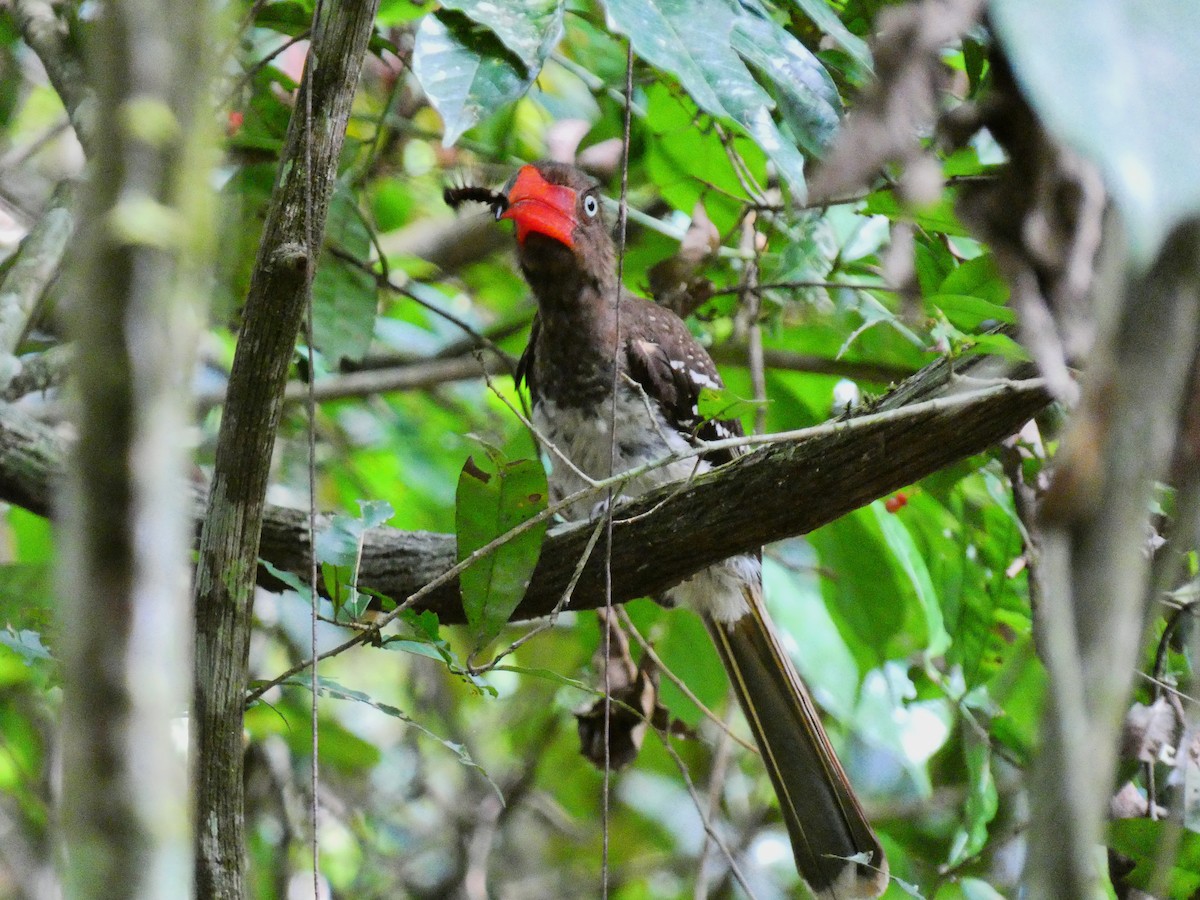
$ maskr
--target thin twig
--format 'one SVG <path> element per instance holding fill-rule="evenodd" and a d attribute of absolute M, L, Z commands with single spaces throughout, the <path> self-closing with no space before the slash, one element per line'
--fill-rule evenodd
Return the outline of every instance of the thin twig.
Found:
<path fill-rule="evenodd" d="M 318 653 L 318 617 L 319 613 L 318 568 L 315 537 L 317 516 L 316 499 L 316 417 L 313 296 L 312 289 L 319 250 L 319 242 L 313 209 L 315 189 L 312 153 L 313 141 L 312 127 L 313 123 L 313 69 L 317 62 L 314 45 L 310 43 L 303 76 L 306 84 L 305 97 L 305 143 L 306 187 L 304 199 L 305 233 L 307 238 L 305 324 L 309 375 L 307 391 L 308 509 L 309 534 L 313 536 L 309 546 L 311 615 L 310 622 L 311 654 L 315 659 Z M 311 828 L 310 841 L 314 900 L 319 900 L 320 890 L 318 822 L 319 808 L 319 727 L 318 710 L 319 688 L 318 664 L 310 667 L 311 715 L 310 824 Z M 319 27 L 324 1 L 317 0 L 314 11 L 312 31 Z"/>
<path fill-rule="evenodd" d="M 796 290 L 810 288 L 863 290 L 871 290 L 894 293 L 899 289 L 883 284 L 841 282 L 822 280 L 791 280 L 780 282 L 770 282 L 749 287 L 742 285 L 715 290 L 710 296 L 715 297 L 744 293 L 748 291 L 758 294 L 771 290 Z"/>
<path fill-rule="evenodd" d="M 597 486 L 597 481 L 583 471 L 521 411 L 516 408 L 496 387 L 489 376 L 485 373 L 486 384 L 492 392 L 533 435 L 537 444 L 549 450 L 557 460 L 569 468 L 573 474 L 586 484 L 593 487 Z"/>
<path fill-rule="evenodd" d="M 702 702 L 679 676 L 674 673 L 663 661 L 655 651 L 652 644 L 637 629 L 625 609 L 621 607 L 617 611 L 620 622 L 654 663 L 691 703 L 695 705 L 705 717 L 714 723 L 728 738 L 755 755 L 759 755 L 759 751 L 753 744 L 734 734 L 726 722 Z"/>
<path fill-rule="evenodd" d="M 311 35 L 311 29 L 307 29 L 299 34 L 285 41 L 256 62 L 239 76 L 236 82 L 228 92 L 220 108 L 232 107 L 243 89 L 257 74 L 268 66 L 272 61 L 295 45 L 309 39 Z"/>
<path fill-rule="evenodd" d="M 545 619 L 528 632 L 515 640 L 506 648 L 497 654 L 487 665 L 480 667 L 467 667 L 467 673 L 474 675 L 479 675 L 494 668 L 507 656 L 514 652 L 531 639 L 554 626 L 560 613 L 569 603 L 576 587 L 589 560 L 605 524 L 603 519 L 598 519 L 595 527 L 582 553 L 570 580 L 558 602 Z"/>
<path fill-rule="evenodd" d="M 337 246 L 331 246 L 327 249 L 332 255 L 358 268 L 375 279 L 377 286 L 401 295 L 458 327 L 470 336 L 478 346 L 487 347 L 507 362 L 515 377 L 515 364 L 509 355 L 490 338 L 456 315 L 418 296 L 405 286 L 394 281 L 388 273 L 376 271 L 372 264 L 358 258 L 353 254 Z M 381 266 L 386 267 L 386 263 L 381 262 Z"/>
<path fill-rule="evenodd" d="M 687 770 L 686 765 L 671 743 L 669 733 L 654 727 L 654 731 L 659 737 L 662 745 L 677 767 L 699 815 L 707 837 L 719 848 L 729 864 L 731 873 L 748 897 L 754 900 L 756 895 L 742 872 L 728 846 L 718 833 L 705 813 L 701 797 Z"/>
<path fill-rule="evenodd" d="M 632 43 L 629 39 L 627 46 L 620 192 L 617 227 L 617 260 L 614 340 L 612 359 L 616 361 L 620 354 L 621 293 L 623 277 L 628 207 L 628 171 L 632 110 L 633 64 L 634 59 Z M 604 628 L 604 758 L 603 781 L 602 898 L 608 898 L 609 880 L 611 769 L 610 761 L 611 705 L 610 673 L 611 629 Z M 612 602 L 612 559 L 614 490 L 611 484 L 606 490 L 605 516 L 605 609 L 611 622 Z M 618 392 L 620 385 L 619 367 L 614 365 L 611 385 L 609 471 L 610 477 L 615 467 L 617 450 L 616 427 Z"/>

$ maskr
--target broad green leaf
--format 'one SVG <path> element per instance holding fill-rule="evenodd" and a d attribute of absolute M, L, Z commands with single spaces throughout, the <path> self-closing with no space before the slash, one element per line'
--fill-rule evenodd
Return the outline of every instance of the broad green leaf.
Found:
<path fill-rule="evenodd" d="M 784 137 L 771 115 L 776 104 L 754 78 L 733 47 L 734 29 L 740 17 L 753 16 L 741 7 L 722 0 L 607 0 L 606 8 L 612 28 L 629 37 L 638 56 L 677 77 L 699 107 L 713 115 L 736 122 L 769 155 L 798 197 L 804 195 L 804 159 L 793 144 Z"/>
<path fill-rule="evenodd" d="M 804 539 L 794 539 L 773 545 L 763 559 L 764 594 L 775 622 L 784 633 L 794 637 L 797 645 L 792 658 L 817 704 L 836 720 L 847 722 L 851 720 L 859 694 L 860 673 L 821 596 L 816 554 Z M 785 640 L 790 651 L 792 642 Z"/>
<path fill-rule="evenodd" d="M 875 502 L 868 507 L 873 513 L 888 548 L 908 580 L 914 596 L 924 617 L 926 637 L 924 652 L 927 658 L 942 655 L 950 645 L 950 639 L 945 629 L 940 601 L 924 559 L 909 532 L 899 517 L 888 512 L 882 502 Z"/>
<path fill-rule="evenodd" d="M 993 739 L 1005 747 L 1011 755 L 1024 764 L 1028 764 L 1036 751 L 1048 677 L 1033 649 L 1032 638 L 1024 637 L 1009 656 L 988 686 L 989 692 L 1004 714 L 992 720 L 989 731 Z"/>
<path fill-rule="evenodd" d="M 258 10 L 254 23 L 256 27 L 265 28 L 294 37 L 309 29 L 312 23 L 312 11 L 302 3 L 291 0 L 282 0 L 282 2 L 267 3 Z"/>
<path fill-rule="evenodd" d="M 297 37 L 309 31 L 312 26 L 313 10 L 312 5 L 291 0 L 282 0 L 263 6 L 255 18 L 255 26 L 263 28 L 267 28 L 282 34 Z M 385 51 L 396 54 L 399 50 L 377 31 L 373 31 L 369 39 L 368 47 L 371 52 L 379 54 Z M 421 11 L 420 7 L 410 4 L 416 11 L 418 16 Z M 377 18 L 377 24 L 383 25 L 387 24 Z"/>
<path fill-rule="evenodd" d="M 490 113 L 522 96 L 538 73 L 527 70 L 521 60 L 499 40 L 491 30 L 475 23 L 461 13 L 449 10 L 426 16 L 418 27 L 411 66 L 422 88 L 443 120 L 443 145 L 451 146 L 486 113 Z"/>
<path fill-rule="evenodd" d="M 0 627 L 6 626 L 16 632 L 27 630 L 35 631 L 53 646 L 58 624 L 55 615 L 54 572 L 52 565 L 47 561 L 34 563 L 16 563 L 0 566 Z"/>
<path fill-rule="evenodd" d="M 443 0 L 443 8 L 457 10 L 478 24 L 487 28 L 511 51 L 519 58 L 530 76 L 536 76 L 550 52 L 562 38 L 564 4 L 563 0 L 524 0 L 520 3 L 498 3 L 493 0 Z"/>
<path fill-rule="evenodd" d="M 437 614 L 430 610 L 423 610 L 419 612 L 411 610 L 406 610 L 401 615 L 401 619 L 417 633 L 426 639 L 433 641 L 440 640 L 440 624 Z"/>
<path fill-rule="evenodd" d="M 763 74 L 776 88 L 776 97 L 782 117 L 789 127 L 794 138 L 809 155 L 818 157 L 824 154 L 839 126 L 842 107 L 835 85 L 821 63 L 798 41 L 771 21 L 743 15 L 735 20 L 732 35 L 732 45 L 739 55 Z"/>
<path fill-rule="evenodd" d="M 341 608 L 353 620 L 360 619 L 366 612 L 370 604 L 371 595 L 367 593 L 351 587 Z"/>
<path fill-rule="evenodd" d="M 703 126 L 704 116 L 693 103 L 677 90 L 673 93 L 664 84 L 651 84 L 646 93 L 647 125 L 655 135 L 646 148 L 646 166 L 652 181 L 666 201 L 679 210 L 690 214 L 696 203 L 702 200 L 709 217 L 721 232 L 728 231 L 738 221 L 749 198 L 715 129 Z M 734 136 L 733 149 L 745 164 L 749 174 L 761 184 L 766 180 L 766 156 L 752 140 L 739 134 Z"/>
<path fill-rule="evenodd" d="M 963 262 L 948 274 L 938 289 L 938 293 L 951 294 L 968 294 L 980 298 L 997 305 L 1005 305 L 1010 295 L 1010 288 L 1007 282 L 999 273 L 993 255 L 988 253 Z"/>
<path fill-rule="evenodd" d="M 1025 348 L 1005 334 L 993 333 L 977 335 L 972 338 L 972 346 L 968 352 L 998 356 L 1012 362 L 1030 362 L 1031 358 Z"/>
<path fill-rule="evenodd" d="M 682 610 L 665 610 L 651 601 L 636 601 L 626 607 L 635 625 L 643 635 L 659 635 L 654 641 L 655 650 L 668 668 L 686 684 L 695 697 L 711 709 L 720 705 L 728 690 L 728 683 L 718 655 L 700 617 Z M 704 719 L 703 714 L 669 678 L 662 678 L 660 686 L 662 702 L 671 709 L 672 715 L 695 727 Z M 594 643 L 602 640 L 600 628 L 592 631 Z"/>
<path fill-rule="evenodd" d="M 1155 874 L 1162 848 L 1167 842 L 1167 829 L 1177 829 L 1178 825 L 1170 821 L 1142 819 L 1121 819 L 1110 822 L 1108 845 L 1114 850 L 1128 857 L 1136 863 L 1135 868 L 1127 877 L 1131 886 L 1145 890 L 1151 887 L 1150 882 Z M 1191 897 L 1200 889 L 1200 834 L 1185 829 L 1180 832 L 1178 853 L 1169 871 L 1169 897 Z"/>
<path fill-rule="evenodd" d="M 385 640 L 382 646 L 386 649 L 414 654 L 445 663 L 449 661 L 445 653 L 434 644 L 423 641 L 397 638 Z"/>
<path fill-rule="evenodd" d="M 318 562 L 344 568 L 352 567 L 358 555 L 359 540 L 362 534 L 361 520 L 353 517 L 339 515 L 334 517 L 326 526 L 317 532 L 316 545 L 316 553 Z"/>
<path fill-rule="evenodd" d="M 988 745 L 973 729 L 964 729 L 964 751 L 968 780 L 968 788 L 963 814 L 963 822 L 953 840 L 947 864 L 953 866 L 980 852 L 987 842 L 989 824 L 995 817 L 998 807 L 998 795 L 991 769 L 991 753 Z"/>
<path fill-rule="evenodd" d="M 313 282 L 313 323 L 315 348 L 328 358 L 332 366 L 342 359 L 357 361 L 364 355 L 373 334 L 378 294 L 375 279 L 366 266 L 370 248 L 370 238 L 353 196 L 344 185 L 339 185 L 331 200 L 327 229 L 333 243 L 342 251 L 361 263 L 350 262 L 332 253 L 324 253 Z"/>
<path fill-rule="evenodd" d="M 394 516 L 395 512 L 391 504 L 386 501 L 380 500 L 365 501 L 360 499 L 359 502 L 363 527 L 368 529 L 383 525 Z"/>
<path fill-rule="evenodd" d="M 385 501 L 360 501 L 361 517 L 341 515 L 334 516 L 325 527 L 318 531 L 315 544 L 317 560 L 321 564 L 327 590 L 334 601 L 335 609 L 343 608 L 352 619 L 357 619 L 367 610 L 371 595 L 360 591 L 352 585 L 357 581 L 356 567 L 360 561 L 360 551 L 366 530 L 384 523 L 394 515 L 393 507 Z"/>
<path fill-rule="evenodd" d="M 336 515 L 317 533 L 316 550 L 318 562 L 348 568 L 355 564 L 363 537 L 367 530 L 385 524 L 394 514 L 394 508 L 386 501 L 360 501 L 361 516 Z"/>
<path fill-rule="evenodd" d="M 839 18 L 829 0 L 795 0 L 796 4 L 813 23 L 833 40 L 853 61 L 860 71 L 856 73 L 862 81 L 873 72 L 873 65 L 870 53 L 865 41 L 848 30 Z"/>
<path fill-rule="evenodd" d="M 470 456 L 460 474 L 456 498 L 456 531 L 460 561 L 546 508 L 548 492 L 546 477 L 540 461 L 531 459 L 505 461 L 496 456 L 483 467 Z M 499 633 L 524 595 L 538 559 L 546 526 L 543 522 L 516 536 L 469 566 L 459 575 L 465 614 L 479 646 L 483 646 Z"/>
<path fill-rule="evenodd" d="M 1012 324 L 1016 321 L 1015 313 L 1008 307 L 995 304 L 976 296 L 961 294 L 938 293 L 925 298 L 925 306 L 941 311 L 949 322 L 963 332 L 971 332 L 979 328 L 985 322 Z"/>
<path fill-rule="evenodd" d="M 810 534 L 807 539 L 817 551 L 823 573 L 821 589 L 833 619 L 862 672 L 869 671 L 889 659 L 903 658 L 926 647 L 928 639 L 925 613 L 915 595 L 912 582 L 888 546 L 875 512 L 868 508 L 858 510 Z"/>
<path fill-rule="evenodd" d="M 382 640 L 380 646 L 385 649 L 413 654 L 435 660 L 445 665 L 450 672 L 462 678 L 480 693 L 496 696 L 496 688 L 487 682 L 483 674 L 469 670 L 461 661 L 449 642 L 440 636 L 436 615 L 428 611 L 417 614 L 409 610 L 401 614 L 401 619 L 413 629 L 411 637 L 390 636 Z"/>
<path fill-rule="evenodd" d="M 877 191 L 866 198 L 863 209 L 864 214 L 882 214 L 893 220 L 911 220 L 919 227 L 929 232 L 959 236 L 968 236 L 969 232 L 959 219 L 954 208 L 955 190 L 944 190 L 938 202 L 930 206 L 914 209 L 907 208 L 898 201 L 893 191 Z"/>
<path fill-rule="evenodd" d="M 1200 213 L 1200 180 L 1196 176 L 1196 148 L 1200 145 L 1200 118 L 1196 114 L 1196 95 L 1200 80 L 1200 9 L 1194 0 L 1061 0 L 1052 4 L 1039 0 L 996 0 L 988 12 L 1025 96 L 1052 133 L 1098 164 L 1122 216 L 1133 259 L 1144 266 L 1152 261 L 1164 239 L 1176 225 Z"/>

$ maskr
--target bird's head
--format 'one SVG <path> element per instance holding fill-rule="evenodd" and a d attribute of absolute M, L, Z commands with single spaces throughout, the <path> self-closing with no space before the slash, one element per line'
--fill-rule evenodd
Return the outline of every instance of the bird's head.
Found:
<path fill-rule="evenodd" d="M 613 245 L 605 224 L 598 184 L 578 169 L 562 163 L 540 162 L 523 166 L 505 189 L 508 205 L 499 218 L 515 221 L 519 261 L 531 280 L 582 275 L 586 280 L 602 283 L 613 278 L 614 264 Z"/>

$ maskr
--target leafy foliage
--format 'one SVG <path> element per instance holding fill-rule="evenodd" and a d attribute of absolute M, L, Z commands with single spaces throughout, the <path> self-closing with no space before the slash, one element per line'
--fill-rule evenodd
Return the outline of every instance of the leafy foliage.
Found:
<path fill-rule="evenodd" d="M 459 478 L 456 505 L 456 527 L 459 561 L 465 561 L 494 541 L 530 521 L 547 507 L 548 493 L 546 474 L 538 460 L 528 459 L 508 461 L 494 453 L 486 470 L 469 455 Z M 515 535 L 492 552 L 471 563 L 459 576 L 467 621 L 481 647 L 499 634 L 524 595 L 537 562 L 546 525 L 543 521 Z"/>
<path fill-rule="evenodd" d="M 320 645 L 328 648 L 404 598 L 375 598 L 356 588 L 364 532 L 379 526 L 457 533 L 460 560 L 546 509 L 546 477 L 522 424 L 510 365 L 526 341 L 533 308 L 494 222 L 451 213 L 439 199 L 446 183 L 502 184 L 519 161 L 550 155 L 584 160 L 616 195 L 627 38 L 635 58 L 629 167 L 630 235 L 623 266 L 628 287 L 645 293 L 700 212 L 715 226 L 718 249 L 694 265 L 701 304 L 688 324 L 721 361 L 727 388 L 702 397 L 702 415 L 764 419 L 769 432 L 812 426 L 943 355 L 1024 356 L 1003 327 L 1017 320 L 993 250 L 977 241 L 955 209 L 960 185 L 992 177 L 1004 156 L 986 134 L 953 153 L 923 140 L 942 185 L 931 202 L 914 205 L 893 170 L 862 196 L 806 207 L 806 175 L 828 149 L 873 64 L 864 39 L 876 31 L 882 0 L 690 0 L 433 4 L 385 0 L 355 106 L 313 295 L 317 372 L 297 364 L 295 376 L 345 389 L 318 405 L 318 504 L 336 515 L 315 542 L 324 577 Z M 896 895 L 995 897 L 1015 889 L 1002 852 L 1023 823 L 1023 771 L 1035 749 L 1046 677 L 1034 650 L 1025 526 L 1011 492 L 1014 467 L 1034 485 L 1053 451 L 1053 434 L 1030 430 L 1003 452 L 971 459 L 903 490 L 905 503 L 875 502 L 814 533 L 765 549 L 767 597 L 889 851 Z M 537 898 L 596 894 L 602 847 L 602 776 L 581 763 L 570 714 L 594 698 L 599 630 L 592 616 L 568 609 L 532 640 L 508 622 L 538 562 L 545 522 L 470 565 L 460 578 L 469 629 L 443 627 L 431 613 L 406 612 L 377 640 L 321 664 L 322 875 L 341 896 L 449 896 L 480 877 L 494 894 Z M 728 687 L 699 618 L 639 600 L 627 612 L 668 670 L 661 687 L 674 735 L 648 739 L 636 765 L 612 779 L 608 841 L 614 897 L 691 897 L 698 876 L 730 895 L 727 860 L 705 844 L 704 817 L 723 833 L 759 897 L 791 896 L 798 889 L 761 761 L 724 737 Z M 1017 74 L 1041 113 L 1105 162 L 1134 243 L 1146 252 L 1197 199 L 1180 161 L 1193 147 L 1194 117 L 1169 117 L 1179 104 L 1145 102 L 1195 84 L 1194 30 L 1158 26 L 1189 17 L 1179 3 L 1121 13 L 1114 4 L 1050 4 L 995 2 L 996 29 L 1012 38 Z M 224 85 L 221 248 L 200 390 L 221 389 L 301 68 L 312 3 L 238 1 L 232 11 L 256 16 L 240 35 Z M 50 527 L 15 507 L 4 514 L 0 546 L 0 810 L 32 846 L 49 846 L 49 772 L 56 706 Z M 296 810 L 310 760 L 307 681 L 294 679 L 248 710 L 248 840 L 257 897 L 284 896 L 305 831 Z M 252 674 L 264 682 L 308 655 L 308 584 L 268 566 L 287 591 L 258 596 Z M 0 130 L 11 147 L 30 149 L 64 113 L 50 85 L 30 73 L 0 80 Z M 302 505 L 307 491 L 305 417 L 290 404 L 281 423 L 271 502 Z M 950 107 L 987 91 L 989 35 L 977 30 L 943 54 Z M 1135 861 L 1133 885 L 1146 884 L 1163 823 L 1117 823 L 1113 846 Z M 1191 831 L 1169 876 L 1182 892 L 1200 884 Z M 14 72 L 20 45 L 8 10 L 0 12 L 0 72 Z M 1135 151 L 1163 155 L 1164 182 L 1138 183 Z M 199 467 L 211 467 L 217 412 L 197 422 Z M 768 360 L 760 398 L 745 349 L 755 328 Z M 476 668 L 476 650 L 496 640 L 503 664 Z M 1143 73 L 1117 91 L 1093 70 Z M 1162 52 L 1176 68 L 1132 64 Z M 428 374 L 455 360 L 467 365 L 451 377 Z M 1179 652 L 1167 659 L 1172 676 L 1189 668 Z M 486 346 L 491 375 L 472 362 Z M 714 802 L 693 803 L 689 781 Z"/>

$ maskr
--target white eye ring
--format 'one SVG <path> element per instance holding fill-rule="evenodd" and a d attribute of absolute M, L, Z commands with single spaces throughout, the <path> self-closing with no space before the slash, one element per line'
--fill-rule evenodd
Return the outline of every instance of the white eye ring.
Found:
<path fill-rule="evenodd" d="M 595 196 L 589 194 L 584 197 L 583 202 L 583 209 L 586 215 L 590 218 L 594 218 L 597 214 L 599 210 L 599 202 Z"/>

